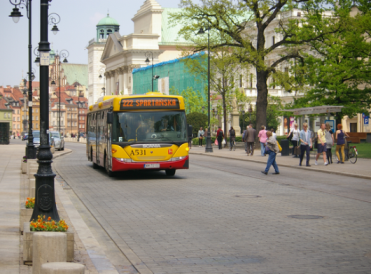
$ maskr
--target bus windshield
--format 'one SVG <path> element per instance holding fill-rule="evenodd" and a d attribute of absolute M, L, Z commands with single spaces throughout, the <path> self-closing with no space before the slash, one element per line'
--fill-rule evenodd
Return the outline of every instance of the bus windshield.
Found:
<path fill-rule="evenodd" d="M 160 111 L 156 112 L 130 112 L 114 113 L 114 118 L 112 128 L 112 142 L 140 143 L 157 142 L 187 142 L 187 132 L 185 112 L 183 111 Z"/>

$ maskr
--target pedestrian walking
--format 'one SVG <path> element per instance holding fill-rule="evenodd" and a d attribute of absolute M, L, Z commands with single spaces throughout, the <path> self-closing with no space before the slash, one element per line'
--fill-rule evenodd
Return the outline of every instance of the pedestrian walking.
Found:
<path fill-rule="evenodd" d="M 342 130 L 342 125 L 340 124 L 337 125 L 336 137 L 337 143 L 336 149 L 336 153 L 338 160 L 337 164 L 338 163 L 344 164 L 345 158 L 344 150 L 345 144 L 345 136 L 348 137 L 350 136 Z M 341 154 L 342 158 L 340 158 L 339 152 L 341 152 Z"/>
<path fill-rule="evenodd" d="M 198 132 L 198 135 L 197 136 L 199 140 L 199 147 L 202 147 L 202 144 L 204 135 L 204 131 L 202 127 L 201 126 Z"/>
<path fill-rule="evenodd" d="M 231 127 L 229 131 L 230 145 L 230 151 L 231 151 L 233 147 L 234 152 L 235 150 L 235 138 L 236 136 L 235 131 L 231 125 Z"/>
<path fill-rule="evenodd" d="M 294 128 L 290 130 L 290 133 L 287 138 L 291 138 L 291 142 L 293 146 L 292 150 L 292 154 L 294 158 L 298 157 L 299 156 L 295 154 L 295 149 L 298 145 L 298 141 L 300 140 L 300 129 L 299 131 L 298 126 L 295 122 L 294 124 Z"/>
<path fill-rule="evenodd" d="M 256 131 L 252 126 L 252 124 L 250 124 L 247 129 L 246 131 L 246 135 L 245 137 L 247 145 L 247 156 L 249 156 L 249 155 L 253 156 L 254 150 L 254 146 L 255 140 L 257 136 L 256 135 Z"/>
<path fill-rule="evenodd" d="M 266 126 L 262 125 L 258 135 L 261 147 L 261 156 L 266 156 L 264 152 L 265 150 L 265 144 L 267 140 L 267 137 L 265 127 Z"/>
<path fill-rule="evenodd" d="M 300 158 L 299 167 L 300 165 L 301 167 L 304 156 L 304 153 L 306 153 L 306 166 L 310 167 L 310 150 L 312 147 L 312 137 L 311 139 L 312 134 L 310 130 L 308 129 L 308 125 L 307 123 L 303 123 L 303 129 L 300 133 L 300 140 L 301 144 L 300 147 L 301 151 Z"/>
<path fill-rule="evenodd" d="M 333 163 L 332 158 L 332 152 L 331 150 L 334 144 L 334 141 L 333 132 L 329 123 L 326 123 L 325 127 L 326 127 L 325 135 L 326 141 L 326 152 L 327 160 L 328 164 L 332 164 Z"/>
<path fill-rule="evenodd" d="M 245 148 L 245 152 L 247 152 L 247 130 L 249 126 L 246 126 L 246 128 L 243 132 L 242 136 L 242 140 L 244 143 Z"/>
<path fill-rule="evenodd" d="M 277 146 L 277 141 L 273 138 L 272 133 L 269 131 L 266 132 L 267 139 L 266 143 L 267 151 L 268 156 L 267 165 L 264 171 L 260 171 L 263 173 L 266 175 L 267 175 L 272 164 L 275 170 L 275 173 L 272 174 L 280 174 L 279 171 L 276 161 L 276 155 L 279 151 L 278 144 Z"/>
<path fill-rule="evenodd" d="M 219 150 L 222 149 L 222 143 L 224 135 L 223 131 L 219 125 L 217 132 L 217 137 Z"/>
<path fill-rule="evenodd" d="M 322 122 L 321 127 L 317 132 L 317 153 L 315 163 L 315 165 L 318 165 L 318 162 L 317 162 L 320 155 L 322 152 L 324 164 L 326 167 L 328 164 L 328 162 L 326 160 L 326 139 L 325 124 L 323 123 Z"/>

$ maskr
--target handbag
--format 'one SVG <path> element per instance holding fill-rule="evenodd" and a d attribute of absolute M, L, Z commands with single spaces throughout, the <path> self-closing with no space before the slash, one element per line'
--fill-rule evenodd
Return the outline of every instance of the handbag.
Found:
<path fill-rule="evenodd" d="M 216 138 L 214 143 L 217 147 L 218 145 L 218 140 Z"/>
<path fill-rule="evenodd" d="M 300 156 L 300 145 L 299 145 L 295 147 L 294 150 L 294 155 L 299 156 Z"/>
<path fill-rule="evenodd" d="M 280 152 L 282 152 L 282 148 L 279 142 L 277 140 L 277 145 L 279 149 Z"/>
<path fill-rule="evenodd" d="M 222 145 L 225 145 L 226 143 L 225 139 L 222 140 Z"/>
<path fill-rule="evenodd" d="M 264 154 L 269 154 L 270 150 L 271 151 L 267 145 L 265 147 Z"/>

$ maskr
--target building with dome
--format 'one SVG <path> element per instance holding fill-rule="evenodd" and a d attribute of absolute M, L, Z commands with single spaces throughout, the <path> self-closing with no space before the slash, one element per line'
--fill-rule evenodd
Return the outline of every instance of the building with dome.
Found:
<path fill-rule="evenodd" d="M 125 35 L 119 34 L 119 24 L 112 18 L 108 16 L 100 21 L 97 26 L 97 33 L 96 37 L 90 41 L 88 46 L 89 72 L 89 90 L 88 95 L 89 105 L 95 103 L 102 94 L 133 94 L 133 70 L 139 68 L 147 66 L 145 62 L 147 57 L 146 53 L 150 52 L 150 67 L 152 64 L 152 54 L 154 64 L 176 59 L 181 56 L 178 46 L 189 44 L 177 36 L 181 26 L 169 27 L 169 20 L 170 14 L 181 10 L 174 8 L 163 8 L 154 0 L 146 0 L 132 19 L 134 23 L 134 28 L 133 33 Z M 161 79 L 169 75 L 160 75 Z"/>
<path fill-rule="evenodd" d="M 107 40 L 110 35 L 119 31 L 120 26 L 116 20 L 108 15 L 107 13 L 107 17 L 100 20 L 96 26 L 96 37 L 89 41 L 88 50 L 88 69 L 89 73 L 88 80 L 88 101 L 89 105 L 94 104 L 101 95 L 105 88 L 105 65 L 100 62 L 101 57 Z"/>

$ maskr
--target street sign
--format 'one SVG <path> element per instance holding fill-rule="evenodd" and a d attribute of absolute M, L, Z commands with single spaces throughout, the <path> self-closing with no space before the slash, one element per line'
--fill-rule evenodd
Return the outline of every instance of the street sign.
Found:
<path fill-rule="evenodd" d="M 329 123 L 330 125 L 330 130 L 331 128 L 334 134 L 336 132 L 335 121 L 335 120 L 325 120 L 325 124 Z"/>
<path fill-rule="evenodd" d="M 364 125 L 369 125 L 369 116 L 365 116 L 364 119 Z"/>
<path fill-rule="evenodd" d="M 40 66 L 49 66 L 50 64 L 50 56 L 49 52 L 45 52 L 41 51 L 40 54 Z"/>

